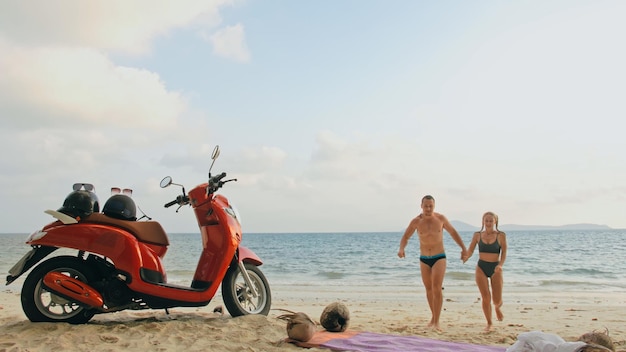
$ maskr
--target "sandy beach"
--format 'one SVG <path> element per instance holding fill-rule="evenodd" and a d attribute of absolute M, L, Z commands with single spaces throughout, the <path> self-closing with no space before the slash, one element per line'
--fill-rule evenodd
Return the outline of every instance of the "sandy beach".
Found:
<path fill-rule="evenodd" d="M 325 306 L 334 301 L 340 301 L 349 308 L 351 315 L 349 328 L 353 330 L 398 335 L 414 335 L 449 341 L 507 347 L 516 342 L 518 334 L 531 331 L 541 331 L 558 335 L 567 341 L 574 341 L 583 333 L 595 330 L 607 330 L 616 344 L 616 351 L 626 351 L 626 297 L 618 293 L 576 293 L 542 294 L 530 292 L 509 293 L 503 308 L 505 319 L 501 322 L 495 322 L 493 332 L 482 332 L 485 325 L 478 293 L 446 293 L 442 318 L 443 332 L 436 332 L 426 328 L 430 314 L 421 293 L 417 292 L 399 294 L 399 300 L 389 293 L 379 294 L 375 299 L 358 292 L 295 292 L 284 287 L 275 289 L 272 310 L 268 316 L 247 316 L 235 318 L 212 312 L 224 303 L 218 298 L 204 308 L 171 308 L 169 316 L 162 310 L 127 311 L 95 316 L 87 325 L 77 325 L 49 323 L 30 323 L 21 310 L 19 293 L 7 290 L 0 292 L 0 351 L 196 351 L 284 351 L 307 350 L 286 342 L 286 323 L 276 317 L 282 313 L 278 308 L 304 312 L 317 322 Z"/>

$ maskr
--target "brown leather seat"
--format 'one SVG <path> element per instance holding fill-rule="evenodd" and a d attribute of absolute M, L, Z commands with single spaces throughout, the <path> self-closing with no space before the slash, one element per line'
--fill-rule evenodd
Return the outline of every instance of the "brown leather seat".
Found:
<path fill-rule="evenodd" d="M 109 217 L 101 213 L 93 213 L 81 221 L 81 223 L 91 223 L 115 226 L 123 229 L 129 232 L 139 239 L 139 241 L 154 244 L 166 246 L 169 245 L 169 240 L 162 226 L 157 221 L 136 221 L 122 220 Z"/>

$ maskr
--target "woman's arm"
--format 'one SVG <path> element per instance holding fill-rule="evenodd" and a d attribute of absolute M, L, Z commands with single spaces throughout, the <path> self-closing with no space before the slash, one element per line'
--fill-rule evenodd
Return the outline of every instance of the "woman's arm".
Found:
<path fill-rule="evenodd" d="M 502 266 L 504 263 L 506 259 L 507 253 L 507 244 L 506 235 L 504 232 L 500 232 L 500 237 L 499 237 L 501 249 L 500 261 L 499 265 Z"/>
<path fill-rule="evenodd" d="M 466 253 L 466 256 L 463 261 L 464 262 L 466 261 L 472 256 L 478 241 L 480 234 L 480 232 L 475 232 Z"/>
<path fill-rule="evenodd" d="M 499 235 L 499 241 L 501 248 L 500 258 L 499 263 L 496 267 L 496 271 L 497 270 L 501 271 L 507 255 L 507 244 L 506 235 L 504 232 L 500 232 Z"/>

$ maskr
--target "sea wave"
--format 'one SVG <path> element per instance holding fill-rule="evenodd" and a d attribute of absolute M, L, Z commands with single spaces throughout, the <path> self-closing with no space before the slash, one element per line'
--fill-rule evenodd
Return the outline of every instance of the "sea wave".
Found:
<path fill-rule="evenodd" d="M 346 275 L 345 274 L 341 272 L 331 271 L 319 271 L 317 274 L 317 276 L 321 276 L 323 278 L 333 280 L 343 279 Z"/>
<path fill-rule="evenodd" d="M 473 271 L 469 272 L 454 271 L 450 271 L 446 272 L 445 279 L 464 281 L 470 280 L 473 281 L 475 280 L 475 272 Z"/>
<path fill-rule="evenodd" d="M 594 280 L 587 280 L 582 279 L 578 280 L 539 280 L 539 286 L 544 287 L 568 288 L 585 289 L 591 289 L 595 290 L 604 288 L 621 289 L 626 289 L 626 285 L 622 283 L 618 282 L 608 283 L 604 281 Z"/>
<path fill-rule="evenodd" d="M 610 272 L 593 268 L 569 268 L 561 270 L 561 272 L 568 275 L 593 276 L 601 276 L 607 278 L 617 278 L 614 274 Z"/>

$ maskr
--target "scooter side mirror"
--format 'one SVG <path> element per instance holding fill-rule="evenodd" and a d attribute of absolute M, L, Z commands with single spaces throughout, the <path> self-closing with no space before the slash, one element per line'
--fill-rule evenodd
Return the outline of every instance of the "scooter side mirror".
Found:
<path fill-rule="evenodd" d="M 213 150 L 211 157 L 212 161 L 210 166 L 209 169 L 209 179 L 211 176 L 211 171 L 215 161 L 219 155 L 220 154 L 220 150 L 219 145 L 216 145 Z"/>
<path fill-rule="evenodd" d="M 165 188 L 171 185 L 172 183 L 172 178 L 170 176 L 166 176 L 165 179 L 164 177 L 160 183 L 160 187 L 162 188 Z"/>
<path fill-rule="evenodd" d="M 215 160 L 216 159 L 218 158 L 220 154 L 220 150 L 219 145 L 216 145 L 212 153 L 211 159 Z"/>

